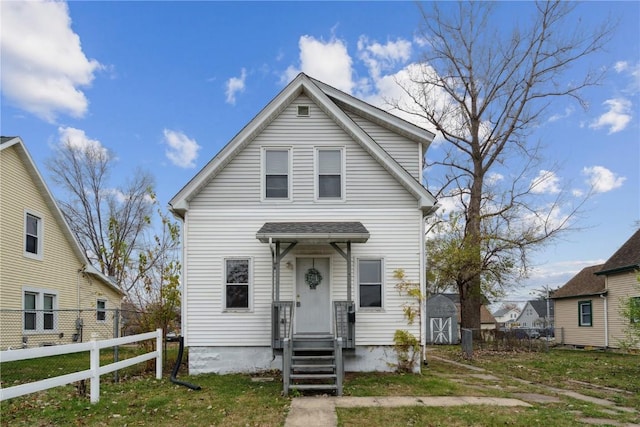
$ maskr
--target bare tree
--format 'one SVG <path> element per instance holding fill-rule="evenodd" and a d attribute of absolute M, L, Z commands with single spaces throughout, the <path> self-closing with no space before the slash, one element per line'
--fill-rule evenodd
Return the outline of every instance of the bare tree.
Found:
<path fill-rule="evenodd" d="M 90 260 L 98 266 L 104 274 L 114 278 L 123 291 L 128 294 L 144 276 L 146 269 L 140 271 L 138 260 L 145 239 L 144 234 L 150 228 L 154 200 L 152 191 L 154 182 L 150 174 L 140 171 L 136 172 L 123 188 L 110 187 L 109 179 L 115 157 L 99 144 L 78 145 L 67 142 L 58 146 L 55 156 L 47 160 L 47 167 L 54 182 L 65 191 L 65 197 L 58 201 L 64 216 Z"/>
<path fill-rule="evenodd" d="M 448 266 L 439 272 L 441 281 L 456 283 L 460 294 L 462 326 L 479 330 L 483 283 L 503 285 L 528 272 L 530 251 L 557 237 L 559 233 L 571 227 L 580 203 L 567 204 L 571 196 L 566 189 L 558 188 L 553 168 L 541 169 L 541 143 L 531 140 L 532 129 L 540 125 L 552 101 L 557 98 L 570 98 L 585 106 L 580 90 L 600 82 L 603 74 L 585 67 L 580 80 L 569 80 L 566 73 L 571 67 L 584 66 L 585 58 L 602 49 L 610 37 L 614 27 L 608 20 L 599 28 L 585 28 L 575 24 L 573 2 L 553 1 L 530 3 L 533 16 L 513 16 L 513 30 L 504 32 L 505 22 L 497 23 L 493 11 L 497 4 L 490 2 L 474 2 L 451 4 L 430 3 L 432 12 L 422 9 L 426 50 L 422 62 L 409 71 L 409 83 L 398 82 L 412 101 L 407 103 L 393 102 L 393 106 L 433 125 L 443 139 L 441 156 L 426 162 L 430 179 L 440 173 L 441 180 L 429 182 L 429 186 L 439 200 L 449 199 L 456 208 L 444 213 L 459 212 L 454 221 L 440 222 L 435 237 L 444 239 L 439 246 L 445 251 L 439 260 Z M 551 199 L 541 196 L 545 189 L 554 195 Z"/>

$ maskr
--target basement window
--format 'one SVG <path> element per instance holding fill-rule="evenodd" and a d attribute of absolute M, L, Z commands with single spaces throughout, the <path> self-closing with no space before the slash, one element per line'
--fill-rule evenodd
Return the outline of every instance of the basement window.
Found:
<path fill-rule="evenodd" d="M 310 107 L 305 105 L 301 105 L 297 107 L 297 116 L 300 117 L 309 117 L 310 113 Z"/>

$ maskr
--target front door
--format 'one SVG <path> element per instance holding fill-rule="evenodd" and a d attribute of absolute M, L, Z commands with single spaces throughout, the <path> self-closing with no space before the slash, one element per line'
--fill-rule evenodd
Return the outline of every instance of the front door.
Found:
<path fill-rule="evenodd" d="M 297 258 L 296 263 L 296 333 L 331 333 L 330 283 L 330 266 L 329 258 Z"/>

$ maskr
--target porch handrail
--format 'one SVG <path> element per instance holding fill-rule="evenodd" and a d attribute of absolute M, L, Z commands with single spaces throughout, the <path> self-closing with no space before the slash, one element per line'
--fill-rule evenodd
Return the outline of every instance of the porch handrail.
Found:
<path fill-rule="evenodd" d="M 293 301 L 272 301 L 272 349 L 283 349 L 285 339 L 291 339 L 293 335 L 293 326 L 294 306 Z"/>
<path fill-rule="evenodd" d="M 341 337 L 342 347 L 350 349 L 355 348 L 355 305 L 353 301 L 333 301 L 334 309 L 334 335 L 336 339 Z"/>

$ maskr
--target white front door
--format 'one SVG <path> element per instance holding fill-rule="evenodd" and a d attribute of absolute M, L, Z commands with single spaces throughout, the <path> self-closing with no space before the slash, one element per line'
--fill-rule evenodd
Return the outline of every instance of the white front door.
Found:
<path fill-rule="evenodd" d="M 297 258 L 296 263 L 296 322 L 295 329 L 296 333 L 331 333 L 330 283 L 330 265 L 329 258 Z"/>

